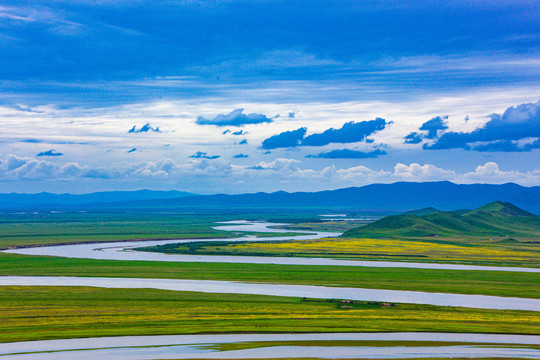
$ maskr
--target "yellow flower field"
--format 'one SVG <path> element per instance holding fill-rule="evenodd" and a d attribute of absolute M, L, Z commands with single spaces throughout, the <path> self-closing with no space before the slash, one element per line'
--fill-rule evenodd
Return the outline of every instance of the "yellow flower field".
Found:
<path fill-rule="evenodd" d="M 538 251 L 532 251 L 525 247 L 521 250 L 497 246 L 465 243 L 462 245 L 410 240 L 386 239 L 372 239 L 328 238 L 308 241 L 292 241 L 275 243 L 261 242 L 250 242 L 217 247 L 207 246 L 200 250 L 206 252 L 227 252 L 233 254 L 257 254 L 266 253 L 270 255 L 297 256 L 336 256 L 350 258 L 393 258 L 397 260 L 401 258 L 414 258 L 430 260 L 461 261 L 499 261 L 519 263 L 540 264 L 540 256 Z"/>

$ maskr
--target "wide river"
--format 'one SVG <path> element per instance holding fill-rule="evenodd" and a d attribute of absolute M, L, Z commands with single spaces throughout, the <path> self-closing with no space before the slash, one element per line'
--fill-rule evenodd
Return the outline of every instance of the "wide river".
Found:
<path fill-rule="evenodd" d="M 357 288 L 248 283 L 224 281 L 127 278 L 59 277 L 8 276 L 0 278 L 0 285 L 29 286 L 88 286 L 110 288 L 150 288 L 166 290 L 207 292 L 318 298 L 337 298 L 354 300 L 425 304 L 440 306 L 450 306 L 495 309 L 540 311 L 540 299 L 422 292 Z M 159 261 L 186 261 L 225 262 L 244 262 L 243 259 L 256 259 L 260 263 L 273 263 L 282 258 L 268 257 L 204 256 L 182 256 L 134 251 L 134 247 L 140 246 L 142 242 L 126 242 L 128 243 L 91 244 L 51 246 L 11 250 L 7 251 L 30 255 L 42 255 L 120 260 Z M 336 263 L 353 264 L 357 266 L 384 266 L 390 262 L 364 262 L 311 258 L 304 259 L 292 258 L 283 258 L 287 264 L 306 265 L 328 265 Z M 395 263 L 390 264 L 394 266 L 475 270 L 495 269 L 504 271 L 535 270 L 539 269 L 448 265 L 444 264 Z M 235 221 L 216 228 L 221 230 L 238 231 L 277 232 L 269 226 L 284 225 L 273 223 L 252 223 L 244 221 Z M 339 233 L 318 232 L 308 235 L 295 236 L 295 239 L 311 239 L 339 235 Z M 180 240 L 166 240 L 164 241 L 145 241 L 144 245 L 178 242 Z M 263 241 L 291 239 L 291 237 L 256 238 Z M 234 241 L 245 241 L 246 237 L 233 239 Z"/>
<path fill-rule="evenodd" d="M 372 359 L 440 357 L 445 358 L 461 357 L 465 358 L 502 357 L 516 359 L 540 359 L 540 350 L 529 345 L 540 345 L 540 336 L 517 335 L 432 333 L 324 333 L 320 334 L 255 334 L 209 335 L 135 336 L 40 341 L 0 344 L 0 358 L 4 360 L 92 360 L 99 359 L 116 360 L 139 359 L 192 359 L 196 358 L 215 359 L 295 358 L 315 357 L 320 358 L 357 358 L 364 357 Z M 220 344 L 241 344 L 250 342 L 268 342 L 262 347 L 228 350 L 218 349 Z M 393 345 L 389 343 L 377 345 L 376 341 L 405 341 L 410 343 Z M 340 341 L 339 346 L 332 345 L 323 341 Z M 370 344 L 360 345 L 353 341 L 370 341 Z M 286 340 L 286 344 L 278 343 Z M 310 344 L 304 341 L 316 342 Z"/>
<path fill-rule="evenodd" d="M 198 241 L 265 241 L 308 240 L 338 236 L 342 233 L 322 232 L 315 232 L 305 235 L 278 237 L 267 237 L 259 238 L 252 236 L 246 236 L 228 239 L 171 240 L 121 242 L 111 243 L 77 244 L 57 246 L 47 246 L 6 250 L 5 252 L 32 255 L 115 260 L 186 262 L 244 263 L 261 264 L 306 265 L 379 267 L 462 270 L 499 271 L 522 272 L 540 272 L 540 268 L 513 267 L 481 266 L 452 264 L 378 261 L 344 260 L 329 258 L 244 256 L 177 255 L 173 254 L 155 253 L 135 251 L 136 247 Z M 270 228 L 287 224 L 239 221 L 226 222 L 225 225 L 215 227 L 215 229 L 236 232 L 246 231 L 253 232 L 293 232 L 306 234 L 306 231 L 277 230 Z"/>

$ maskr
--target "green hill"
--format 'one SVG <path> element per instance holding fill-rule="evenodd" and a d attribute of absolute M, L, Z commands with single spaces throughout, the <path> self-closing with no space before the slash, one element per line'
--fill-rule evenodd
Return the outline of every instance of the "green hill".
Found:
<path fill-rule="evenodd" d="M 405 214 L 412 215 L 421 216 L 439 212 L 441 211 L 433 207 L 427 207 L 418 210 L 414 210 L 406 212 Z"/>
<path fill-rule="evenodd" d="M 447 212 L 443 212 L 432 208 L 428 208 L 387 217 L 361 227 L 354 228 L 341 235 L 345 237 L 421 237 L 444 236 L 540 236 L 540 217 L 521 209 L 510 203 L 497 201 L 473 210 L 463 210 Z"/>

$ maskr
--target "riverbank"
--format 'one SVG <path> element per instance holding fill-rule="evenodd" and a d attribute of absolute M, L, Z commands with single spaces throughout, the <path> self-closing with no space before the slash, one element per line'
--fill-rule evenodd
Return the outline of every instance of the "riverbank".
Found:
<path fill-rule="evenodd" d="M 400 331 L 511 334 L 540 334 L 540 317 L 537 312 L 523 311 L 462 308 L 396 303 L 392 306 L 372 306 L 348 307 L 347 303 L 323 301 L 304 301 L 299 297 L 291 297 L 173 291 L 150 289 L 113 289 L 89 287 L 0 286 L 0 342 L 54 339 L 65 339 L 104 336 L 161 335 L 169 334 L 286 333 L 370 332 L 396 332 Z"/>

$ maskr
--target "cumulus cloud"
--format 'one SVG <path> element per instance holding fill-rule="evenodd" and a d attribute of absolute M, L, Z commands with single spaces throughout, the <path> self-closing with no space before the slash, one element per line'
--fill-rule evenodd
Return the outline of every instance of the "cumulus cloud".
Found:
<path fill-rule="evenodd" d="M 37 156 L 41 157 L 44 156 L 51 156 L 53 157 L 58 156 L 62 156 L 65 154 L 56 151 L 55 149 L 50 149 L 50 150 L 38 153 Z"/>
<path fill-rule="evenodd" d="M 338 186 L 362 185 L 376 182 L 385 183 L 400 181 L 431 181 L 446 180 L 458 183 L 492 183 L 496 184 L 513 182 L 528 186 L 540 183 L 540 170 L 525 172 L 501 170 L 496 162 L 491 162 L 478 166 L 472 171 L 459 174 L 451 170 L 441 168 L 431 164 L 395 164 L 393 171 L 371 169 L 364 166 L 356 166 L 348 168 L 338 168 L 334 165 L 319 169 L 304 168 L 301 162 L 295 159 L 279 158 L 269 162 L 262 161 L 253 166 L 231 165 L 228 161 L 207 159 L 203 156 L 191 159 L 187 164 L 177 164 L 174 160 L 167 158 L 155 162 L 147 161 L 122 168 L 116 167 L 98 167 L 82 166 L 76 163 L 62 163 L 32 158 L 9 155 L 0 160 L 0 181 L 20 181 L 24 180 L 35 181 L 45 180 L 74 181 L 87 178 L 124 180 L 143 179 L 166 179 L 178 181 L 196 176 L 207 176 L 208 182 L 219 181 L 233 182 L 253 178 L 262 181 L 295 183 L 305 185 L 309 183 L 318 184 L 324 187 L 330 182 Z M 238 159 L 248 157 L 242 153 L 232 157 Z"/>
<path fill-rule="evenodd" d="M 179 174 L 185 170 L 181 165 L 177 165 L 173 160 L 167 158 L 156 162 L 143 162 L 123 169 L 115 168 L 95 167 L 83 166 L 77 163 L 68 162 L 63 164 L 30 158 L 12 155 L 8 155 L 4 160 L 0 159 L 0 179 L 7 180 L 70 180 L 83 178 L 100 179 L 131 179 L 138 177 L 145 178 L 168 177 L 172 175 Z"/>
<path fill-rule="evenodd" d="M 75 163 L 66 163 L 62 164 L 25 157 L 21 157 L 14 155 L 9 155 L 3 160 L 0 159 L 0 177 L 6 179 L 20 180 L 27 179 L 31 180 L 50 179 L 70 179 L 77 176 L 80 176 L 85 168 Z"/>
<path fill-rule="evenodd" d="M 394 166 L 394 175 L 399 178 L 406 180 L 422 181 L 431 180 L 447 180 L 455 178 L 456 174 L 454 171 L 448 170 L 443 169 L 430 164 L 421 165 L 417 163 L 412 163 L 409 165 L 399 163 Z"/>
<path fill-rule="evenodd" d="M 283 158 L 278 158 L 270 162 L 266 162 L 262 161 L 257 164 L 257 165 L 249 167 L 246 169 L 255 170 L 268 170 L 275 171 L 283 173 L 287 173 L 289 174 L 294 172 L 298 170 L 298 165 L 302 163 L 299 160 Z"/>
<path fill-rule="evenodd" d="M 127 169 L 123 176 L 130 176 L 155 177 L 167 177 L 176 172 L 180 170 L 180 166 L 176 164 L 173 160 L 167 158 L 157 162 L 143 162 Z"/>
<path fill-rule="evenodd" d="M 305 137 L 301 142 L 301 146 L 323 146 L 332 143 L 350 143 L 359 142 L 365 140 L 367 136 L 371 135 L 376 132 L 383 130 L 389 123 L 385 119 L 377 118 L 375 120 L 356 122 L 346 122 L 341 128 L 337 129 L 332 128 L 328 129 L 322 133 L 316 133 Z"/>
<path fill-rule="evenodd" d="M 447 122 L 448 116 L 438 116 L 426 122 L 418 129 L 420 130 L 427 131 L 427 134 L 424 136 L 428 139 L 433 139 L 438 137 L 439 131 L 443 131 L 448 129 Z"/>
<path fill-rule="evenodd" d="M 147 123 L 144 125 L 139 129 L 134 124 L 133 127 L 127 132 L 130 133 L 137 133 L 156 132 L 161 132 L 159 128 L 157 127 L 153 127 L 148 123 Z"/>
<path fill-rule="evenodd" d="M 262 144 L 262 149 L 269 150 L 279 148 L 286 148 L 298 146 L 305 135 L 307 128 L 303 127 L 296 130 L 283 132 L 279 134 L 271 136 L 271 137 L 264 140 Z"/>
<path fill-rule="evenodd" d="M 364 152 L 356 150 L 344 149 L 340 149 L 338 150 L 334 150 L 327 152 L 321 153 L 314 155 L 308 155 L 305 157 L 316 158 L 323 158 L 336 159 L 340 158 L 347 159 L 357 159 L 372 158 L 376 158 L 381 155 L 387 155 L 386 151 L 378 149 L 368 152 Z"/>
<path fill-rule="evenodd" d="M 404 137 L 404 143 L 409 144 L 416 144 L 420 143 L 424 139 L 435 139 L 439 137 L 441 132 L 444 132 L 448 127 L 447 122 L 448 116 L 437 116 L 422 124 L 419 130 L 423 132 L 420 133 L 416 132 L 412 132 Z"/>
<path fill-rule="evenodd" d="M 525 185 L 536 184 L 540 183 L 540 170 L 536 170 L 528 172 L 510 171 L 504 171 L 500 169 L 498 164 L 494 162 L 487 162 L 486 164 L 478 166 L 474 171 L 466 173 L 459 177 L 458 181 L 464 183 L 488 183 L 499 184 L 511 182 L 520 183 Z"/>
<path fill-rule="evenodd" d="M 489 116 L 489 120 L 484 126 L 469 133 L 457 132 L 446 132 L 432 144 L 424 144 L 424 148 L 432 150 L 461 148 L 466 150 L 489 151 L 506 151 L 510 152 L 519 151 L 529 151 L 537 146 L 534 142 L 533 145 L 518 146 L 517 141 L 529 138 L 540 138 L 540 101 L 533 103 L 522 104 L 515 107 L 508 108 L 502 115 L 493 113 Z M 474 143 L 483 142 L 488 144 L 474 146 Z"/>
<path fill-rule="evenodd" d="M 422 134 L 420 134 L 416 132 L 412 132 L 406 136 L 405 137 L 405 143 L 408 144 L 416 144 L 422 142 L 423 137 Z"/>
<path fill-rule="evenodd" d="M 190 156 L 189 157 L 189 158 L 198 159 L 207 159 L 211 160 L 220 158 L 221 157 L 217 155 L 211 156 L 207 155 L 207 154 L 208 153 L 199 151 L 194 154 Z"/>
<path fill-rule="evenodd" d="M 375 120 L 356 122 L 347 122 L 340 128 L 336 129 L 332 128 L 328 129 L 321 133 L 317 133 L 305 136 L 307 128 L 302 128 L 292 131 L 287 131 L 271 137 L 263 141 L 262 148 L 265 149 L 286 148 L 300 146 L 323 146 L 332 143 L 351 143 L 363 141 L 370 142 L 374 141 L 368 141 L 367 136 L 384 129 L 387 125 L 391 123 L 381 118 L 376 118 Z"/>
<path fill-rule="evenodd" d="M 216 118 L 210 119 L 199 116 L 196 120 L 196 124 L 201 125 L 229 126 L 243 126 L 249 124 L 253 124 L 270 123 L 274 120 L 265 116 L 267 115 L 254 113 L 248 114 L 243 113 L 243 108 L 233 110 L 230 114 L 220 114 L 215 117 Z"/>
<path fill-rule="evenodd" d="M 231 157 L 235 158 L 248 158 L 249 156 L 245 154 L 238 154 Z"/>

